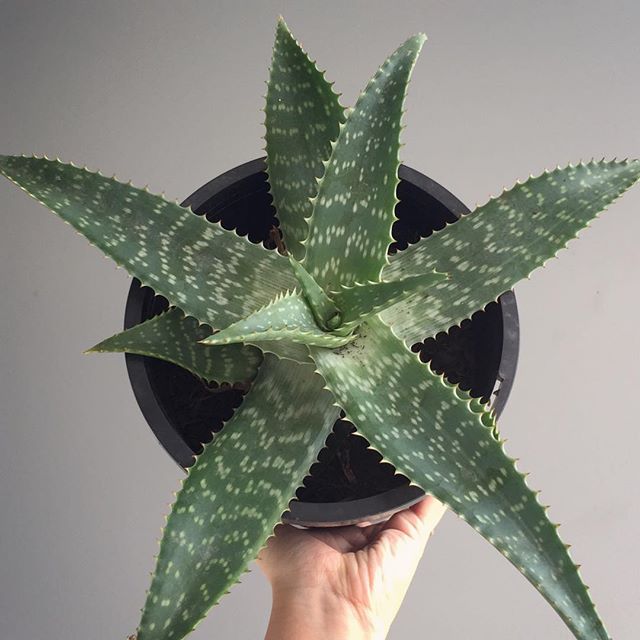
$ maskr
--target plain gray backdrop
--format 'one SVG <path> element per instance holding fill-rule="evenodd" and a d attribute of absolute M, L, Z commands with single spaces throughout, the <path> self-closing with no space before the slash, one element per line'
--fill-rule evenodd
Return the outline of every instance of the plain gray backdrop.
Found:
<path fill-rule="evenodd" d="M 582 158 L 640 155 L 639 10 L 635 1 L 303 2 L 0 0 L 0 153 L 42 153 L 78 162 L 179 199 L 224 170 L 262 154 L 262 100 L 276 18 L 281 12 L 300 41 L 328 72 L 349 105 L 386 55 L 411 33 L 422 30 L 430 34 L 409 93 L 402 160 L 436 179 L 471 206 L 532 172 Z M 67 226 L 5 181 L 0 183 L 0 639 L 5 640 L 121 639 L 135 630 L 161 526 L 181 474 L 155 440 L 135 404 L 121 356 L 82 356 L 82 350 L 120 329 L 129 278 Z M 615 639 L 635 638 L 640 622 L 638 464 L 638 301 L 640 188 L 636 188 L 544 269 L 517 287 L 523 333 L 518 379 L 501 423 L 509 448 L 552 509 L 604 619 Z M 532 640 L 571 637 L 557 616 L 516 570 L 464 523 L 449 513 L 433 538 L 389 638 L 393 640 L 479 638 Z M 270 602 L 268 586 L 256 568 L 215 608 L 191 637 L 257 639 L 264 633 Z"/>

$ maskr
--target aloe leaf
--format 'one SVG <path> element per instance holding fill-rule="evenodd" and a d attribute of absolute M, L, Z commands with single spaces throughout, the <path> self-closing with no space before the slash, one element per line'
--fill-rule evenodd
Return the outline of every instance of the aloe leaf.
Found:
<path fill-rule="evenodd" d="M 89 349 L 86 353 L 125 352 L 158 358 L 178 365 L 208 382 L 224 383 L 247 382 L 254 378 L 262 361 L 262 355 L 257 348 L 238 344 L 210 347 L 198 343 L 211 334 L 212 330 L 206 325 L 200 325 L 195 318 L 185 316 L 184 312 L 177 308 L 173 308 L 140 324 L 106 339 Z"/>
<path fill-rule="evenodd" d="M 394 52 L 379 69 L 360 96 L 341 129 L 320 183 L 309 225 L 309 234 L 304 243 L 306 248 L 304 266 L 325 291 L 334 290 L 340 285 L 349 285 L 356 282 L 379 281 L 382 268 L 387 262 L 386 253 L 391 240 L 391 228 L 395 219 L 396 189 L 398 176 L 401 121 L 408 82 L 417 57 L 426 38 L 421 34 L 409 39 Z"/>
<path fill-rule="evenodd" d="M 138 630 L 137 640 L 178 640 L 188 634 L 205 614 L 238 579 L 266 541 L 316 457 L 330 431 L 338 413 L 330 393 L 323 388 L 324 383 L 312 365 L 296 365 L 267 355 L 250 391 L 232 418 L 205 448 L 189 471 L 166 522 L 155 571 Z"/>
<path fill-rule="evenodd" d="M 494 438 L 494 416 L 463 392 L 457 390 L 418 360 L 378 317 L 361 328 L 360 336 L 354 343 L 337 350 L 310 349 L 319 371 L 342 408 L 361 434 L 400 472 L 442 501 L 477 530 L 507 558 L 511 561 L 551 604 L 579 640 L 608 640 L 608 635 L 598 617 L 578 572 L 557 532 L 557 526 L 548 521 L 544 508 L 504 450 L 503 442 Z"/>
<path fill-rule="evenodd" d="M 248 340 L 245 344 L 256 347 L 264 353 L 270 353 L 275 355 L 281 359 L 286 359 L 303 364 L 313 363 L 306 345 L 284 340 Z"/>
<path fill-rule="evenodd" d="M 319 326 L 325 330 L 337 329 L 341 322 L 341 315 L 339 310 L 335 303 L 315 281 L 299 262 L 298 263 L 291 255 L 289 258 L 294 273 L 304 294 L 306 300 Z"/>
<path fill-rule="evenodd" d="M 323 160 L 328 159 L 331 149 L 331 142 L 337 139 L 340 125 L 344 120 L 344 109 L 339 102 L 339 98 L 316 65 L 307 55 L 293 36 L 281 17 L 277 26 L 265 107 L 265 137 L 267 157 L 267 171 L 277 213 L 287 250 L 299 261 L 304 255 L 304 247 L 301 242 L 307 236 L 308 226 L 306 219 L 312 214 L 311 197 L 316 195 L 318 179 L 324 172 Z"/>
<path fill-rule="evenodd" d="M 632 186 L 640 176 L 640 161 L 592 161 L 554 170 L 516 185 L 451 225 L 394 256 L 383 272 L 383 279 L 391 280 L 433 270 L 446 272 L 451 278 L 430 289 L 427 302 L 424 294 L 415 295 L 382 313 L 382 317 L 407 344 L 415 343 L 461 322 L 551 259 L 593 219 Z"/>
<path fill-rule="evenodd" d="M 356 283 L 348 286 L 341 286 L 338 291 L 330 292 L 331 297 L 335 302 L 340 311 L 340 316 L 344 325 L 355 324 L 376 313 L 402 300 L 410 294 L 420 291 L 426 291 L 437 283 L 446 280 L 447 275 L 434 272 L 387 282 Z"/>
<path fill-rule="evenodd" d="M 337 347 L 348 343 L 353 337 L 339 332 L 326 332 L 319 328 L 308 304 L 301 294 L 294 291 L 281 295 L 266 306 L 245 318 L 204 339 L 202 344 L 215 345 L 238 343 L 254 343 L 285 340 L 302 344 L 329 347 Z"/>
<path fill-rule="evenodd" d="M 175 203 L 148 192 L 72 165 L 41 158 L 14 156 L 0 156 L 0 172 L 75 228 L 114 261 L 188 314 L 215 327 L 225 326 L 247 315 L 296 283 L 286 259 L 210 222 Z"/>

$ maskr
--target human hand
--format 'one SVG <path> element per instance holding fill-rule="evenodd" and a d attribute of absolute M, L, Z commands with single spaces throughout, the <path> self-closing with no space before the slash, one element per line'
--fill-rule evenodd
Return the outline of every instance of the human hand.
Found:
<path fill-rule="evenodd" d="M 407 591 L 427 541 L 445 511 L 444 506 L 433 497 L 429 497 L 396 515 L 386 522 L 364 527 L 353 526 L 302 530 L 286 525 L 278 525 L 274 535 L 259 555 L 258 563 L 271 584 L 273 599 L 272 612 L 265 640 L 310 640 L 332 638 L 342 638 L 350 640 L 381 640 L 385 637 Z"/>

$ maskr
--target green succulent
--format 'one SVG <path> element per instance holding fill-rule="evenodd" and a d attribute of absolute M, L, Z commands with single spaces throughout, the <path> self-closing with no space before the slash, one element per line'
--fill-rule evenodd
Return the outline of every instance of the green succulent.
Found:
<path fill-rule="evenodd" d="M 172 305 L 166 313 L 101 342 L 92 351 L 127 351 L 172 361 L 208 381 L 251 384 L 242 406 L 190 467 L 165 526 L 156 568 L 137 632 L 137 640 L 176 640 L 187 635 L 246 569 L 267 540 L 315 460 L 341 410 L 362 435 L 398 470 L 469 523 L 531 581 L 579 640 L 609 639 L 562 539 L 499 437 L 491 410 L 422 364 L 410 346 L 462 322 L 557 254 L 584 227 L 640 178 L 640 161 L 592 161 L 550 170 L 517 184 L 449 226 L 392 257 L 387 255 L 397 196 L 401 123 L 407 86 L 425 36 L 408 38 L 380 67 L 350 110 L 344 110 L 330 84 L 280 20 L 277 26 L 265 110 L 268 177 L 282 235 L 279 251 L 268 250 L 159 196 L 58 160 L 0 155 L 0 171 Z"/>

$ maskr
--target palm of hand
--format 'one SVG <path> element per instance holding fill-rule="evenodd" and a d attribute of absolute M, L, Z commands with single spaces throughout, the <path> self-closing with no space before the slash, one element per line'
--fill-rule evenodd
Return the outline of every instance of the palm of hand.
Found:
<path fill-rule="evenodd" d="M 259 558 L 259 563 L 274 588 L 298 593 L 307 591 L 328 593 L 353 607 L 355 611 L 378 617 L 388 611 L 392 611 L 391 620 L 399 607 L 411 580 L 430 534 L 444 512 L 444 507 L 432 497 L 426 499 L 406 510 L 395 515 L 387 522 L 365 527 L 352 526 L 329 529 L 300 530 L 289 526 L 280 525 Z"/>

